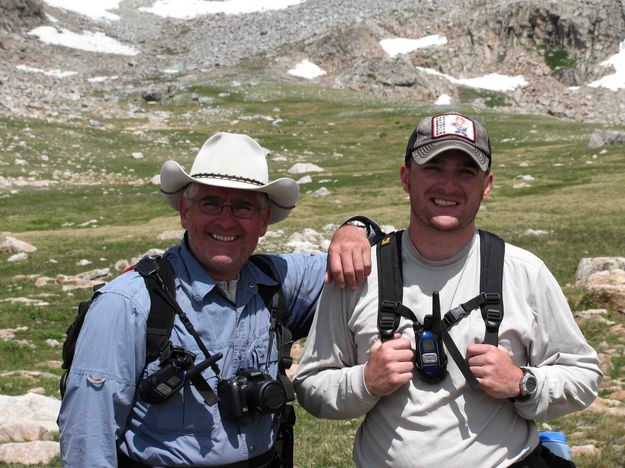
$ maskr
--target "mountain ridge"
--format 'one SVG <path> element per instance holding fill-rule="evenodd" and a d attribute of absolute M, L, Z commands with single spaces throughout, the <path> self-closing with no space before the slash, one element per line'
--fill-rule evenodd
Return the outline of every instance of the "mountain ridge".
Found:
<path fill-rule="evenodd" d="M 287 73 L 297 62 L 308 58 L 327 73 L 312 81 L 319 86 L 346 89 L 405 100 L 434 103 L 439 95 L 447 95 L 453 104 L 471 104 L 478 108 L 490 107 L 508 112 L 547 114 L 561 118 L 614 125 L 625 125 L 625 91 L 587 86 L 616 70 L 601 63 L 620 51 L 625 38 L 625 8 L 623 0 L 512 1 L 508 0 L 412 1 L 353 0 L 336 2 L 328 0 L 305 1 L 282 9 L 241 14 L 210 14 L 188 19 L 165 18 L 144 11 L 155 3 L 147 0 L 123 0 L 113 12 L 119 19 L 96 19 L 37 0 L 0 0 L 0 57 L 0 114 L 62 119 L 69 114 L 118 115 L 126 94 L 161 81 L 170 91 L 193 84 L 209 83 L 214 77 L 234 74 L 248 58 L 256 60 L 259 74 L 274 80 L 297 80 Z M 44 43 L 31 33 L 36 26 L 49 26 L 61 32 L 93 31 L 138 49 L 137 56 L 96 53 Z M 508 91 L 477 89 L 455 82 L 449 77 L 468 78 L 496 73 L 524 77 L 528 84 Z M 418 38 L 433 34 L 443 35 L 448 43 L 391 57 L 379 46 L 384 38 Z M 50 70 L 70 69 L 75 75 L 62 78 L 41 73 Z M 116 76 L 96 84 L 86 79 Z"/>

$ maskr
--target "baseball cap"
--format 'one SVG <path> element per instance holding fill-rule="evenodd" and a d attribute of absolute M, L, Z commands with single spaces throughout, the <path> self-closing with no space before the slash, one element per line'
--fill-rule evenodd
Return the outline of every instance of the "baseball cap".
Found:
<path fill-rule="evenodd" d="M 443 152 L 454 149 L 462 151 L 471 156 L 480 168 L 485 172 L 490 169 L 492 157 L 490 140 L 484 127 L 477 121 L 457 113 L 449 113 L 440 115 L 427 117 L 422 120 L 412 134 L 408 142 L 406 153 L 406 162 L 411 156 L 417 164 L 425 163 Z"/>

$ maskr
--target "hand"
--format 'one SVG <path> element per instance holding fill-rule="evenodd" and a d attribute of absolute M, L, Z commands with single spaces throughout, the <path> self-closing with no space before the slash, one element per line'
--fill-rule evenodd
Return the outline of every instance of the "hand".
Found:
<path fill-rule="evenodd" d="M 328 250 L 328 260 L 326 272 L 324 278 L 324 283 L 328 284 L 334 280 L 339 287 L 353 289 L 360 285 L 371 272 L 371 247 L 363 229 L 355 226 L 347 225 L 343 225 L 335 232 Z"/>
<path fill-rule="evenodd" d="M 400 333 L 396 333 L 394 339 L 383 343 L 379 339 L 371 346 L 369 359 L 364 370 L 364 377 L 367 388 L 372 395 L 379 396 L 385 396 L 394 392 L 400 387 L 411 381 L 414 367 L 412 345 L 409 339 L 401 338 Z"/>
<path fill-rule="evenodd" d="M 522 370 L 514 364 L 507 349 L 485 344 L 470 344 L 467 349 L 467 359 L 471 372 L 474 374 L 484 391 L 491 396 L 501 399 L 506 398 L 513 398 L 519 396 L 520 390 L 519 384 L 522 378 L 523 374 Z"/>

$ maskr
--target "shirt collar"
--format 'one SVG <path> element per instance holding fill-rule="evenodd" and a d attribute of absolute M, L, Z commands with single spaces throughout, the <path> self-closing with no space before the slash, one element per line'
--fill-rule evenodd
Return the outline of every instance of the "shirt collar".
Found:
<path fill-rule="evenodd" d="M 190 286 L 191 292 L 196 300 L 201 300 L 214 289 L 218 285 L 215 281 L 206 271 L 193 254 L 190 249 L 187 238 L 186 231 L 184 237 L 180 244 L 180 256 L 186 268 L 186 276 L 185 280 Z M 238 287 L 253 294 L 258 291 L 258 284 L 265 285 L 276 285 L 277 281 L 267 275 L 258 267 L 253 262 L 249 260 L 244 264 L 239 276 Z"/>
<path fill-rule="evenodd" d="M 440 261 L 429 260 L 422 256 L 413 244 L 407 230 L 402 235 L 402 249 L 406 250 L 410 256 L 416 262 L 431 268 L 444 268 L 459 262 L 464 262 L 472 250 L 472 249 L 475 244 L 476 240 L 480 236 L 476 232 L 460 251 L 451 257 Z"/>

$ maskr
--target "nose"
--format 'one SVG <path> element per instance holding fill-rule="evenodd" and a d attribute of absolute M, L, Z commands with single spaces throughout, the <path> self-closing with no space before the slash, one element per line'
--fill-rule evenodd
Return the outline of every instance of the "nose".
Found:
<path fill-rule="evenodd" d="M 214 218 L 214 223 L 219 225 L 220 227 L 227 228 L 236 225 L 238 222 L 232 211 L 232 204 L 224 204 L 223 208 L 221 213 Z"/>
<path fill-rule="evenodd" d="M 451 193 L 456 191 L 458 187 L 455 177 L 453 175 L 446 172 L 442 172 L 437 182 L 437 186 L 444 191 L 448 193 Z"/>

